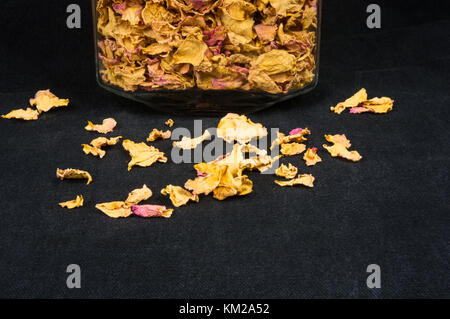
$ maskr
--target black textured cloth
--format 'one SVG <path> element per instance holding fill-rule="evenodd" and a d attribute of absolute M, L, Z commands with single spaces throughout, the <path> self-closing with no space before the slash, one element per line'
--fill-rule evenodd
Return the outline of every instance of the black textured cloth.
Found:
<path fill-rule="evenodd" d="M 127 170 L 128 154 L 119 146 L 111 147 L 103 160 L 85 155 L 80 146 L 98 135 L 83 129 L 88 119 L 97 122 L 112 116 L 119 122 L 113 134 L 137 141 L 143 141 L 153 128 L 163 128 L 168 116 L 103 90 L 95 83 L 94 50 L 90 1 L 78 1 L 82 9 L 82 29 L 73 31 L 66 27 L 66 6 L 74 1 L 3 1 L 0 16 L 2 35 L 0 42 L 0 110 L 3 115 L 12 109 L 26 106 L 36 90 L 50 88 L 57 96 L 71 99 L 70 107 L 45 113 L 38 121 L 25 122 L 1 119 L 0 124 L 1 211 L 0 234 L 0 297 L 222 298 L 288 298 L 345 297 L 350 298 L 449 297 L 449 211 L 448 200 L 450 73 L 449 9 L 447 1 L 376 1 L 382 7 L 382 29 L 372 31 L 366 27 L 366 7 L 371 1 L 324 0 L 319 86 L 313 92 L 249 116 L 253 121 L 288 132 L 294 127 L 308 127 L 313 133 L 307 145 L 319 147 L 323 163 L 307 168 L 300 156 L 285 158 L 281 162 L 297 165 L 302 173 L 312 173 L 316 179 L 314 188 L 299 187 L 281 188 L 273 183 L 273 176 L 249 173 L 255 189 L 247 196 L 218 202 L 210 196 L 176 210 L 171 219 L 111 219 L 94 208 L 95 203 L 124 199 L 130 190 L 147 184 L 155 193 L 149 202 L 171 204 L 158 191 L 168 184 L 181 185 L 195 174 L 191 164 L 156 164 L 151 167 Z M 350 96 L 362 87 L 367 89 L 370 97 L 387 96 L 395 99 L 394 111 L 384 115 L 331 114 L 329 107 Z M 362 162 L 354 163 L 332 158 L 321 147 L 326 133 L 344 133 L 363 157 Z M 82 181 L 58 181 L 55 176 L 56 167 L 85 169 L 92 173 L 95 182 L 88 186 Z M 70 263 L 81 266 L 81 289 L 68 289 L 66 268 Z M 367 289 L 368 264 L 380 264 L 382 289 Z M 85 197 L 84 207 L 70 211 L 58 207 L 59 202 L 74 199 L 79 193 Z M 176 126 L 192 129 L 194 117 L 173 116 Z M 170 155 L 170 142 L 158 141 L 154 145 Z M 202 118 L 205 128 L 217 125 L 218 118 Z"/>

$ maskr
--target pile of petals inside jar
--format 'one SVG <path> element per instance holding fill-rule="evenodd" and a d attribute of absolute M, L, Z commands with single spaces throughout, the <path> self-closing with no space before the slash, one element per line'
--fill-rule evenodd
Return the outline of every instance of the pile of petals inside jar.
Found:
<path fill-rule="evenodd" d="M 154 0 L 150 1 L 138 0 L 97 0 L 97 27 L 100 38 L 99 43 L 99 57 L 103 64 L 101 75 L 104 82 L 121 88 L 127 91 L 134 91 L 140 89 L 151 91 L 160 89 L 181 90 L 192 88 L 225 90 L 230 89 L 256 90 L 275 94 L 284 93 L 304 87 L 314 80 L 317 24 L 317 0 Z"/>

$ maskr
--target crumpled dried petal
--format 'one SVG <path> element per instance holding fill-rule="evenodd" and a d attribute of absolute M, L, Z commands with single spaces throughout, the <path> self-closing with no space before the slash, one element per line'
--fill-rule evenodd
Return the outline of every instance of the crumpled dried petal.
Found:
<path fill-rule="evenodd" d="M 172 209 L 168 209 L 164 206 L 160 205 L 133 205 L 131 207 L 133 214 L 137 215 L 138 216 L 146 218 L 157 217 L 170 218 L 174 210 Z"/>
<path fill-rule="evenodd" d="M 276 35 L 277 27 L 277 25 L 271 25 L 259 24 L 254 26 L 255 31 L 260 39 L 264 41 L 268 41 L 269 42 L 274 40 Z"/>
<path fill-rule="evenodd" d="M 2 118 L 9 119 L 13 119 L 32 120 L 37 120 L 39 115 L 39 112 L 30 108 L 25 109 L 27 110 L 21 109 L 14 110 L 5 115 L 2 115 Z"/>
<path fill-rule="evenodd" d="M 309 187 L 314 187 L 313 183 L 315 179 L 311 174 L 299 174 L 297 178 L 286 181 L 280 181 L 276 180 L 275 183 L 283 187 L 287 186 L 302 185 Z"/>
<path fill-rule="evenodd" d="M 171 132 L 172 131 L 168 130 L 164 132 L 162 130 L 158 130 L 155 128 L 154 128 L 147 138 L 147 142 L 152 142 L 160 138 L 163 139 L 169 139 L 171 136 Z"/>
<path fill-rule="evenodd" d="M 91 131 L 96 131 L 100 133 L 105 134 L 113 131 L 113 130 L 117 124 L 117 122 L 112 118 L 108 118 L 103 120 L 102 124 L 94 124 L 88 120 L 88 124 L 85 128 L 86 130 Z"/>
<path fill-rule="evenodd" d="M 62 170 L 62 169 L 57 168 L 56 177 L 62 180 L 65 179 L 87 179 L 87 185 L 89 185 L 92 181 L 92 176 L 86 171 L 75 169 L 70 168 Z"/>
<path fill-rule="evenodd" d="M 203 194 L 207 195 L 213 191 L 213 197 L 219 200 L 223 200 L 231 196 L 242 195 L 249 194 L 252 190 L 253 183 L 246 175 L 242 175 L 243 168 L 241 168 L 242 161 L 244 160 L 243 153 L 244 146 L 239 144 L 234 144 L 232 153 L 220 157 L 213 162 L 196 164 L 194 167 L 196 169 L 198 177 L 193 180 L 188 180 L 185 184 L 185 188 L 192 191 L 195 194 Z"/>
<path fill-rule="evenodd" d="M 296 62 L 295 56 L 283 50 L 273 50 L 261 55 L 251 65 L 265 72 L 266 74 L 271 75 L 277 74 L 293 70 L 295 66 Z"/>
<path fill-rule="evenodd" d="M 253 138 L 259 138 L 263 137 L 267 135 L 267 130 L 262 124 L 253 122 L 244 115 L 240 115 L 233 113 L 229 113 L 221 119 L 218 125 L 217 130 L 217 136 L 223 139 L 228 142 L 236 141 L 240 143 L 247 143 Z"/>
<path fill-rule="evenodd" d="M 350 113 L 357 114 L 364 113 L 368 112 L 381 114 L 382 113 L 386 113 L 392 110 L 394 102 L 391 98 L 387 97 L 375 98 L 368 100 L 367 93 L 365 89 L 361 89 L 358 93 L 344 102 L 340 103 L 335 107 L 330 109 L 339 114 L 347 108 L 350 108 Z"/>
<path fill-rule="evenodd" d="M 34 98 L 29 100 L 30 105 L 32 106 L 36 106 L 37 110 L 41 113 L 43 112 L 47 112 L 52 109 L 57 107 L 66 106 L 69 104 L 69 99 L 60 99 L 48 90 L 41 90 L 36 93 Z"/>
<path fill-rule="evenodd" d="M 288 179 L 293 179 L 297 175 L 298 169 L 290 163 L 287 166 L 284 164 L 281 165 L 275 172 L 276 175 Z"/>
<path fill-rule="evenodd" d="M 174 121 L 172 119 L 168 119 L 165 123 L 165 125 L 169 126 L 167 127 L 172 127 L 174 125 Z"/>
<path fill-rule="evenodd" d="M 277 14 L 281 16 L 286 16 L 287 12 L 293 12 L 298 11 L 302 8 L 305 1 L 306 0 L 269 0 L 271 6 L 275 9 Z"/>
<path fill-rule="evenodd" d="M 189 200 L 191 200 L 196 202 L 200 201 L 198 195 L 190 193 L 190 192 L 179 186 L 168 185 L 163 189 L 161 190 L 161 194 L 165 196 L 170 195 L 170 199 L 172 203 L 175 207 L 179 207 L 183 205 L 186 205 Z"/>
<path fill-rule="evenodd" d="M 82 195 L 78 195 L 75 200 L 68 201 L 59 203 L 60 206 L 64 208 L 71 209 L 72 209 L 83 206 L 84 200 Z"/>
<path fill-rule="evenodd" d="M 175 64 L 186 63 L 191 64 L 194 66 L 199 66 L 204 59 L 204 55 L 208 47 L 204 42 L 197 39 L 193 37 L 191 37 L 184 40 L 173 55 L 174 62 Z"/>
<path fill-rule="evenodd" d="M 183 137 L 181 141 L 177 141 L 173 142 L 173 146 L 176 147 L 186 150 L 195 148 L 204 141 L 210 138 L 212 136 L 211 135 L 208 130 L 205 130 L 205 131 L 201 136 L 194 138 Z"/>
<path fill-rule="evenodd" d="M 325 144 L 322 146 L 334 157 L 341 157 L 343 158 L 351 161 L 356 162 L 362 159 L 362 156 L 356 151 L 349 151 L 344 145 L 340 144 L 334 144 L 333 146 L 329 146 Z"/>
<path fill-rule="evenodd" d="M 163 152 L 161 152 L 156 148 L 152 146 L 149 146 L 143 142 L 139 143 L 136 143 L 130 140 L 124 140 L 122 144 L 124 149 L 129 152 L 132 159 L 131 160 L 128 165 L 128 171 L 130 171 L 133 166 L 137 165 L 142 167 L 146 167 L 150 166 L 156 162 L 161 162 L 166 163 L 168 159 L 165 157 Z"/>
<path fill-rule="evenodd" d="M 354 95 L 343 102 L 339 103 L 334 107 L 330 107 L 331 111 L 336 112 L 334 113 L 340 114 L 347 108 L 357 107 L 359 104 L 367 100 L 368 96 L 366 91 L 367 90 L 363 88 Z"/>
<path fill-rule="evenodd" d="M 325 139 L 329 142 L 334 144 L 338 143 L 343 145 L 344 147 L 349 148 L 351 147 L 350 139 L 349 141 L 344 134 L 340 134 L 330 135 L 326 134 L 325 137 Z"/>
<path fill-rule="evenodd" d="M 299 154 L 305 151 L 306 149 L 306 145 L 304 144 L 297 143 L 293 142 L 295 143 L 287 143 L 281 144 L 281 149 L 280 151 L 283 155 L 290 156 Z"/>
<path fill-rule="evenodd" d="M 383 97 L 379 98 L 375 98 L 362 102 L 361 106 L 367 109 L 372 112 L 377 113 L 386 113 L 392 110 L 394 102 L 391 98 L 387 97 Z"/>
<path fill-rule="evenodd" d="M 124 218 L 129 217 L 132 213 L 132 209 L 125 202 L 121 201 L 116 201 L 114 202 L 110 202 L 98 204 L 95 207 L 101 211 L 105 214 L 112 218 Z"/>
<path fill-rule="evenodd" d="M 250 158 L 240 161 L 240 168 L 242 169 L 253 170 L 257 169 L 261 173 L 266 171 L 272 167 L 275 161 L 276 162 L 280 157 L 281 159 L 282 155 L 280 155 L 273 157 L 269 155 L 266 154 L 264 155 L 251 156 Z"/>
<path fill-rule="evenodd" d="M 206 175 L 204 176 L 199 176 L 193 180 L 189 179 L 184 186 L 186 189 L 191 190 L 194 194 L 198 195 L 203 194 L 207 195 L 213 191 L 219 184 L 222 176 L 228 167 L 224 166 L 220 166 L 216 164 L 212 163 L 200 163 L 193 166 L 197 171 Z"/>
<path fill-rule="evenodd" d="M 125 202 L 128 205 L 136 205 L 142 201 L 146 200 L 152 196 L 152 191 L 144 184 L 142 188 L 136 189 L 130 192 Z"/>
<path fill-rule="evenodd" d="M 303 129 L 299 128 L 292 130 L 290 135 L 286 136 L 286 135 L 280 132 L 277 132 L 277 137 L 272 143 L 270 150 L 273 150 L 274 147 L 278 145 L 282 145 L 287 143 L 296 142 L 301 143 L 307 141 L 307 139 L 304 135 L 310 135 L 310 132 L 308 128 Z"/>
<path fill-rule="evenodd" d="M 83 148 L 83 152 L 86 154 L 91 154 L 95 156 L 99 156 L 101 158 L 105 157 L 106 151 L 101 148 L 104 146 L 109 146 L 116 145 L 118 142 L 122 137 L 122 136 L 112 138 L 108 139 L 104 137 L 100 137 L 95 139 L 90 142 L 90 145 L 86 144 L 82 144 Z"/>
<path fill-rule="evenodd" d="M 308 148 L 303 157 L 303 158 L 305 161 L 307 166 L 312 166 L 323 160 L 317 155 L 317 153 L 318 149 L 315 147 L 311 148 Z"/>
<path fill-rule="evenodd" d="M 356 162 L 362 159 L 362 156 L 356 151 L 349 151 L 348 149 L 351 145 L 350 141 L 345 137 L 347 136 L 343 135 L 325 135 L 326 140 L 330 142 L 335 143 L 331 146 L 324 144 L 323 146 L 331 155 L 333 157 L 340 157 L 351 161 Z"/>

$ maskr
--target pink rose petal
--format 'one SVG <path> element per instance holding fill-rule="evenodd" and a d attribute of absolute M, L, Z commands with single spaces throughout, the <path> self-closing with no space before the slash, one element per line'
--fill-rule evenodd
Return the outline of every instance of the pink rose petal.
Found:
<path fill-rule="evenodd" d="M 303 129 L 301 128 L 298 128 L 291 130 L 289 134 L 290 135 L 296 135 L 302 133 Z"/>
<path fill-rule="evenodd" d="M 146 218 L 157 217 L 163 217 L 167 218 L 170 217 L 170 213 L 168 216 L 163 214 L 167 211 L 166 206 L 158 205 L 133 205 L 132 208 L 133 214 L 137 215 L 138 216 Z"/>
<path fill-rule="evenodd" d="M 372 112 L 371 110 L 364 107 L 353 107 L 350 109 L 350 113 L 357 114 L 368 112 Z"/>

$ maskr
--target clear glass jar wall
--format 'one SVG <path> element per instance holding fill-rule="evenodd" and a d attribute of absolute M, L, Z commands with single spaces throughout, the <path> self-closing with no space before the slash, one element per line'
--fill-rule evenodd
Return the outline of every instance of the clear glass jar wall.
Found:
<path fill-rule="evenodd" d="M 202 113 L 219 114 L 229 112 L 249 113 L 307 92 L 314 88 L 318 81 L 321 0 L 119 0 L 92 0 L 95 31 L 97 78 L 101 87 L 120 95 L 144 103 L 155 109 L 178 113 Z"/>

